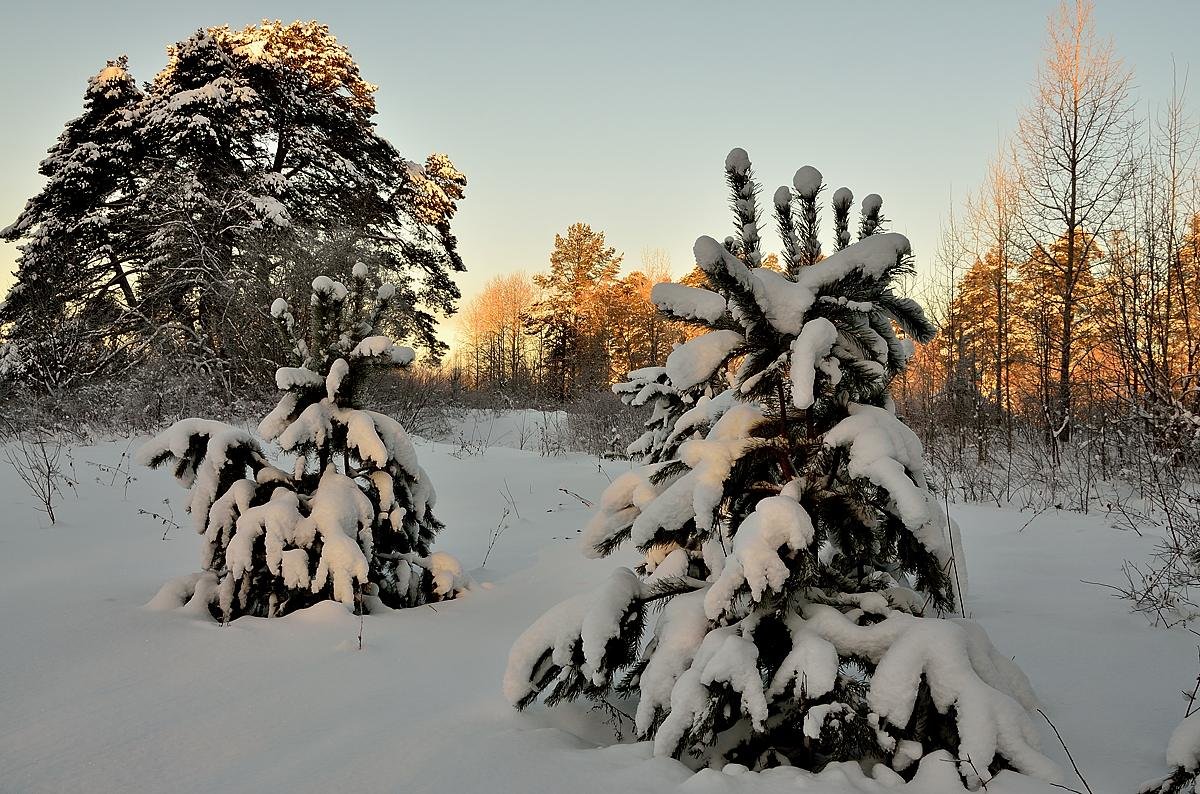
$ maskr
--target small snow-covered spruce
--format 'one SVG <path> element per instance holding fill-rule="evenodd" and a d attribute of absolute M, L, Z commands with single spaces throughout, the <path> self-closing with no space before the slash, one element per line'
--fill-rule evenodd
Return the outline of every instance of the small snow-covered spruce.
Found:
<path fill-rule="evenodd" d="M 782 272 L 752 267 L 714 239 L 701 236 L 694 249 L 712 294 L 729 296 L 723 313 L 693 310 L 714 301 L 684 292 L 661 308 L 704 325 L 709 330 L 674 351 L 673 384 L 697 383 L 740 359 L 731 388 L 684 413 L 673 431 L 703 429 L 679 445 L 675 458 L 628 471 L 608 487 L 582 537 L 586 555 L 602 557 L 627 542 L 644 555 L 636 570 L 621 568 L 602 586 L 554 607 L 520 636 L 511 650 L 503 687 L 508 700 L 521 709 L 541 696 L 549 703 L 580 696 L 599 701 L 616 695 L 636 699 L 635 731 L 653 742 L 655 753 L 715 766 L 737 762 L 753 769 L 784 763 L 816 771 L 832 761 L 883 763 L 910 780 L 922 764 L 943 768 L 948 752 L 969 787 L 1005 767 L 1053 781 L 1060 771 L 1038 750 L 1033 695 L 1025 677 L 1010 659 L 997 651 L 977 624 L 959 617 L 965 580 L 957 529 L 925 487 L 920 441 L 895 415 L 888 384 L 908 365 L 909 339 L 925 342 L 935 333 L 918 304 L 893 292 L 894 280 L 911 269 L 910 243 L 898 233 L 871 234 L 824 259 Z M 815 170 L 796 180 L 797 194 L 815 197 L 821 181 Z M 835 207 L 849 210 L 848 189 L 835 198 Z M 648 643 L 640 635 L 657 611 Z M 749 162 L 737 149 L 730 162 Z M 849 223 L 834 223 L 840 239 Z"/>
<path fill-rule="evenodd" d="M 433 515 L 435 492 L 403 427 L 391 417 L 360 407 L 357 394 L 369 367 L 409 366 L 414 351 L 376 333 L 376 326 L 396 291 L 389 283 L 371 291 L 366 266 L 355 266 L 350 286 L 321 275 L 313 281 L 306 334 L 285 299 L 277 299 L 270 310 L 285 340 L 295 352 L 299 366 L 278 368 L 275 385 L 284 393 L 276 407 L 259 423 L 258 434 L 296 456 L 290 471 L 271 465 L 257 439 L 248 431 L 201 418 L 180 421 L 145 444 L 138 452 L 139 462 L 154 467 L 170 464 L 177 479 L 191 491 L 188 508 L 195 530 L 204 536 L 203 572 L 168 584 L 155 600 L 162 606 L 187 606 L 226 621 L 245 615 L 275 617 L 331 598 L 363 612 L 383 606 L 399 608 L 452 597 L 467 585 L 459 564 L 447 554 L 430 552 L 431 541 L 442 525 Z"/>
<path fill-rule="evenodd" d="M 1186 716 L 1173 732 L 1168 742 L 1166 760 L 1173 768 L 1172 773 L 1164 779 L 1148 782 L 1141 787 L 1138 794 L 1179 794 L 1196 791 L 1196 782 L 1200 775 L 1200 710 Z"/>

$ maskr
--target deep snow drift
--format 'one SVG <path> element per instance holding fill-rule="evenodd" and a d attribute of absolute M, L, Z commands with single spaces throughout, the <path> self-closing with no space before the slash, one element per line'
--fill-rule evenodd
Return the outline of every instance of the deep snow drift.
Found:
<path fill-rule="evenodd" d="M 696 774 L 677 761 L 652 757 L 649 743 L 617 745 L 603 717 L 579 704 L 514 712 L 503 699 L 501 681 L 510 644 L 547 607 L 610 576 L 612 561 L 585 559 L 577 539 L 592 513 L 574 494 L 591 501 L 630 464 L 578 456 L 548 457 L 499 446 L 473 456 L 463 445 L 417 441 L 421 460 L 439 489 L 439 516 L 447 523 L 438 547 L 458 557 L 480 585 L 460 600 L 365 618 L 358 652 L 359 619 L 332 601 L 281 619 L 242 618 L 224 629 L 208 618 L 145 608 L 164 581 L 198 569 L 200 542 L 183 511 L 186 496 L 166 474 L 132 467 L 133 483 L 93 465 L 128 466 L 126 441 L 73 450 L 78 494 L 64 494 L 58 524 L 50 528 L 9 466 L 0 466 L 0 745 L 0 791 L 228 791 L 587 792 L 956 792 L 952 764 L 904 788 L 842 766 L 815 778 L 786 768 L 756 775 L 734 768 Z M 1126 792 L 1166 770 L 1165 745 L 1187 707 L 1180 691 L 1196 678 L 1196 643 L 1190 633 L 1152 628 L 1103 591 L 1080 580 L 1116 582 L 1123 558 L 1143 558 L 1155 541 L 1111 529 L 1101 516 L 1043 514 L 1019 532 L 1029 515 L 982 506 L 951 506 L 963 532 L 972 582 L 967 607 L 999 648 L 1022 666 L 1095 792 Z M 1082 790 L 1048 725 L 1041 724 L 1042 748 L 1068 772 L 1067 784 Z M 1011 774 L 987 784 L 991 794 L 1050 790 Z M 478 568 L 511 496 L 515 506 L 483 569 Z M 138 509 L 173 515 L 182 528 L 168 530 Z"/>

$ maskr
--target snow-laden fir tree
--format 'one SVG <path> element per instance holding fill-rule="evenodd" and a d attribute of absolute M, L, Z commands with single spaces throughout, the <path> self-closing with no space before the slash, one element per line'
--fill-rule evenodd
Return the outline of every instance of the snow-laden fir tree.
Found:
<path fill-rule="evenodd" d="M 451 312 L 460 293 L 449 274 L 464 269 L 450 225 L 466 181 L 445 155 L 433 154 L 422 165 L 408 160 L 377 133 L 375 87 L 364 79 L 348 49 L 320 22 L 285 23 L 266 21 L 237 31 L 223 26 L 201 30 L 170 48 L 168 65 L 156 75 L 139 110 L 139 134 L 147 151 L 162 155 L 145 159 L 137 201 L 140 214 L 155 221 L 143 230 L 147 251 L 140 297 L 149 315 L 182 321 L 202 343 L 220 355 L 241 358 L 229 348 L 244 344 L 243 333 L 233 332 L 245 305 L 264 301 L 256 286 L 304 275 L 301 285 L 322 271 L 302 273 L 294 263 L 363 260 L 394 283 L 405 308 L 401 331 L 439 355 L 446 346 L 436 338 L 434 311 Z"/>
<path fill-rule="evenodd" d="M 633 470 L 611 483 L 582 538 L 588 556 L 603 556 L 628 543 L 644 555 L 636 570 L 618 568 L 606 583 L 552 608 L 514 642 L 504 681 L 505 696 L 520 709 L 542 695 L 549 704 L 574 697 L 636 699 L 636 733 L 653 741 L 655 753 L 717 766 L 734 761 L 754 769 L 784 763 L 815 770 L 834 760 L 879 762 L 910 778 L 923 760 L 942 769 L 950 758 L 968 783 L 1007 768 L 1054 780 L 1058 768 L 1039 751 L 1029 683 L 1012 661 L 994 648 L 979 625 L 960 617 L 965 581 L 958 532 L 924 484 L 921 443 L 896 415 L 888 385 L 907 365 L 913 340 L 927 342 L 935 331 L 917 303 L 894 292 L 895 280 L 912 268 L 909 242 L 899 234 L 881 232 L 878 196 L 864 201 L 863 238 L 848 242 L 850 190 L 838 190 L 834 200 L 837 253 L 821 259 L 816 206 L 822 178 L 812 167 L 797 171 L 793 189 L 777 190 L 773 204 L 783 239 L 784 273 L 760 267 L 757 192 L 745 151 L 733 150 L 726 165 L 740 235 L 724 243 L 701 236 L 694 249 L 710 289 L 677 289 L 663 304 L 672 318 L 697 324 L 706 331 L 672 352 L 678 374 L 697 384 L 733 361 L 737 370 L 731 388 L 704 403 L 685 424 L 704 433 L 681 444 L 674 459 Z M 653 619 L 654 629 L 644 644 L 643 627 Z"/>
<path fill-rule="evenodd" d="M 270 310 L 299 364 L 276 371 L 276 386 L 284 392 L 278 404 L 258 425 L 258 434 L 296 456 L 290 471 L 272 465 L 259 441 L 247 430 L 205 419 L 183 419 L 145 444 L 138 452 L 139 462 L 154 467 L 170 464 L 180 482 L 190 489 L 189 510 L 195 530 L 204 536 L 203 572 L 169 583 L 157 599 L 162 604 L 184 603 L 226 621 L 243 615 L 276 616 L 331 598 L 366 612 L 379 605 L 402 607 L 452 597 L 467 585 L 457 560 L 429 549 L 440 524 L 433 514 L 435 491 L 404 428 L 389 416 L 360 407 L 357 397 L 370 367 L 409 366 L 415 354 L 375 331 L 396 290 L 390 283 L 372 290 L 366 265 L 354 266 L 350 287 L 322 275 L 313 281 L 306 330 L 298 323 L 288 302 L 280 297 Z"/>
<path fill-rule="evenodd" d="M 81 116 L 68 124 L 40 168 L 47 182 L 0 237 L 20 246 L 15 283 L 0 311 L 3 371 L 52 389 L 76 378 L 107 376 L 154 358 L 215 375 L 227 389 L 246 384 L 275 369 L 273 335 L 264 310 L 276 293 L 296 294 L 322 272 L 347 280 L 350 263 L 363 261 L 395 285 L 402 312 L 387 318 L 388 332 L 423 346 L 434 358 L 446 350 L 435 334 L 436 314 L 452 312 L 460 293 L 451 275 L 465 268 L 450 226 L 467 180 L 444 154 L 411 161 L 381 136 L 375 123 L 377 87 L 366 81 L 346 46 L 319 22 L 265 22 L 236 30 L 224 26 L 202 29 L 169 48 L 166 66 L 141 90 L 121 57 L 90 79 Z"/>
<path fill-rule="evenodd" d="M 0 322 L 15 322 L 22 318 L 23 302 L 37 292 L 46 291 L 62 304 L 108 290 L 117 291 L 128 306 L 134 302 L 126 261 L 125 241 L 114 233 L 114 217 L 124 208 L 132 188 L 132 166 L 137 156 L 133 129 L 136 109 L 143 96 L 127 69 L 127 58 L 122 56 L 110 62 L 87 82 L 83 115 L 69 122 L 38 168 L 47 181 L 40 192 L 28 201 L 16 221 L 0 231 L 0 238 L 9 241 L 23 240 L 17 265 L 16 282 L 0 314 Z"/>
<path fill-rule="evenodd" d="M 84 113 L 67 124 L 38 170 L 47 180 L 39 193 L 28 200 L 17 220 L 0 231 L 0 240 L 20 242 L 13 286 L 0 307 L 0 326 L 8 340 L 0 357 L 0 377 L 7 373 L 48 389 L 63 386 L 88 369 L 97 369 L 122 355 L 129 341 L 119 340 L 111 319 L 135 303 L 130 271 L 131 243 L 119 220 L 126 215 L 134 186 L 133 167 L 139 156 L 133 121 L 143 96 L 121 55 L 89 79 L 84 96 Z"/>

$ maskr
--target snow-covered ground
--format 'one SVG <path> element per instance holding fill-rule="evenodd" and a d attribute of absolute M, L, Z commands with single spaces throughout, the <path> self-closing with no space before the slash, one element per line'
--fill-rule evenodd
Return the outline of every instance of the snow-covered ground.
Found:
<path fill-rule="evenodd" d="M 499 447 L 553 454 L 569 449 L 570 443 L 567 412 L 532 409 L 468 409 L 452 423 L 452 428 L 438 439 L 455 446 L 454 451 L 461 455 L 473 454 L 492 447 Z"/>
<path fill-rule="evenodd" d="M 418 451 L 439 492 L 437 515 L 448 525 L 436 547 L 457 556 L 480 584 L 461 600 L 366 618 L 358 651 L 359 619 L 332 601 L 282 619 L 243 618 L 229 625 L 144 607 L 164 581 L 198 568 L 199 540 L 186 529 L 169 529 L 137 511 L 167 512 L 184 524 L 184 491 L 164 472 L 133 470 L 134 482 L 96 467 L 120 465 L 127 442 L 76 448 L 71 455 L 80 485 L 63 498 L 56 526 L 50 526 L 7 463 L 0 468 L 0 792 L 216 791 L 591 792 L 879 792 L 899 790 L 842 767 L 815 778 L 785 769 L 761 774 L 690 770 L 674 760 L 651 757 L 649 743 L 616 745 L 609 727 L 582 704 L 513 712 L 501 696 L 500 681 L 512 640 L 550 605 L 607 577 L 618 560 L 587 560 L 576 539 L 590 512 L 573 493 L 592 501 L 627 464 L 580 456 L 541 457 L 509 439 L 475 456 L 458 443 L 419 443 Z M 1131 792 L 1139 782 L 1166 772 L 1163 751 L 1186 706 L 1182 693 L 1198 672 L 1194 634 L 1151 628 L 1102 590 L 1080 580 L 1117 582 L 1121 560 L 1145 556 L 1154 540 L 1111 529 L 1102 517 L 1044 513 L 1021 531 L 1028 515 L 973 505 L 954 507 L 970 560 L 970 612 L 1026 671 L 1094 792 Z M 1067 785 L 1082 790 L 1049 727 L 1043 724 L 1043 747 L 1064 766 Z M 992 794 L 1046 790 L 1005 774 L 987 786 Z M 479 567 L 509 498 L 516 506 L 486 563 Z M 902 788 L 908 793 L 951 790 L 928 779 Z M 521 428 L 503 428 L 516 439 Z"/>

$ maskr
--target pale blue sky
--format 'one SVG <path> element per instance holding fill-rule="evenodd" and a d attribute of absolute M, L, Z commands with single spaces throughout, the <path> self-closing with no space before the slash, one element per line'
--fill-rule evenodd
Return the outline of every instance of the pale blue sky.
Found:
<path fill-rule="evenodd" d="M 67 119 L 79 114 L 86 77 L 115 55 L 128 52 L 135 77 L 147 81 L 165 62 L 164 47 L 202 25 L 251 23 L 263 17 L 321 19 L 350 47 L 367 79 L 379 85 L 380 131 L 409 157 L 420 160 L 431 150 L 447 151 L 471 182 L 454 227 L 469 271 L 458 280 L 467 296 L 496 272 L 543 269 L 555 234 L 578 219 L 590 222 L 636 266 L 643 247 L 667 248 L 679 272 L 690 265 L 691 246 L 698 235 L 725 236 L 731 226 L 721 174 L 724 156 L 733 145 L 747 148 L 768 196 L 803 163 L 818 166 L 832 187 L 848 184 L 858 196 L 879 192 L 896 229 L 911 236 L 920 269 L 928 267 L 952 193 L 958 199 L 978 183 L 988 159 L 1029 96 L 1053 0 L 900 3 L 706 2 L 396 2 L 156 1 L 94 3 L 46 0 L 7 10 L 0 36 L 0 226 L 10 222 L 41 182 L 35 167 Z M 1197 54 L 1198 0 L 1098 0 L 1097 23 L 1134 70 L 1144 113 L 1169 96 L 1173 57 L 1182 71 Z M 7 286 L 16 248 L 0 243 L 0 289 Z M 1188 91 L 1194 107 L 1200 109 L 1199 73 Z"/>

